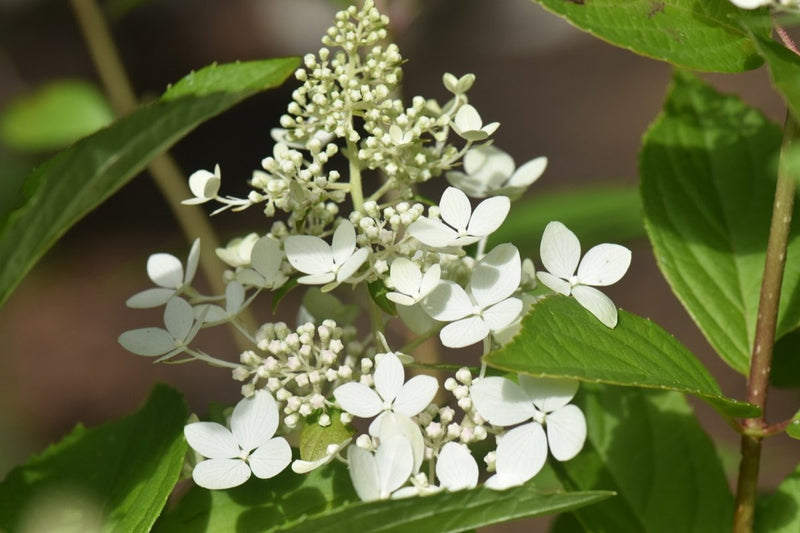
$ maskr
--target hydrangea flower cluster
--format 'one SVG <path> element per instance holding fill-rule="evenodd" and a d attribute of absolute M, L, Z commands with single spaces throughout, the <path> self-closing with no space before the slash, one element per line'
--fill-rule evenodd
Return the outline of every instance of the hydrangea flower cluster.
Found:
<path fill-rule="evenodd" d="M 266 217 L 284 213 L 264 231 L 235 239 L 216 253 L 228 266 L 225 295 L 205 296 L 192 287 L 200 244 L 194 243 L 185 264 L 170 254 L 154 254 L 147 262 L 147 273 L 155 286 L 129 298 L 128 306 L 140 308 L 164 307 L 164 326 L 125 331 L 118 341 L 134 354 L 175 362 L 196 359 L 231 369 L 234 380 L 241 382 L 243 399 L 234 408 L 228 425 L 195 421 L 184 428 L 188 444 L 204 459 L 194 466 L 194 482 L 213 490 L 242 484 L 252 475 L 268 479 L 289 467 L 301 475 L 335 460 L 347 462 L 356 494 L 365 501 L 474 488 L 484 476 L 488 487 L 500 490 L 527 482 L 539 472 L 549 455 L 562 462 L 579 454 L 586 436 L 586 422 L 580 409 L 570 403 L 578 388 L 577 381 L 484 375 L 486 370 L 464 367 L 442 383 L 428 374 L 409 376 L 413 348 L 435 335 L 446 348 L 461 348 L 481 343 L 485 354 L 513 338 L 526 311 L 550 290 L 573 297 L 609 328 L 617 324 L 616 306 L 597 288 L 618 282 L 630 265 L 630 251 L 619 245 L 601 244 L 582 255 L 577 237 L 560 222 L 548 224 L 541 242 L 541 272 L 510 243 L 487 250 L 487 238 L 502 225 L 514 201 L 543 174 L 548 161 L 542 156 L 519 166 L 489 140 L 500 124 L 486 123 L 466 96 L 476 77 L 445 74 L 442 83 L 451 96 L 445 104 L 417 95 L 407 107 L 397 96 L 403 58 L 395 44 L 385 44 L 387 19 L 367 0 L 360 8 L 352 7 L 338 13 L 317 54 L 306 56 L 295 77 L 301 84 L 272 135 L 277 144 L 252 177 L 247 198 L 221 196 L 222 169 L 199 170 L 188 177 L 192 197 L 185 204 L 219 203 L 217 211 L 246 209 L 261 203 Z M 274 308 L 287 292 L 305 290 L 296 326 L 271 321 L 250 332 L 240 316 L 261 292 L 272 292 Z M 231 323 L 245 335 L 249 344 L 235 363 L 191 347 L 200 329 Z M 419 202 L 414 186 L 443 175 L 450 183 L 436 204 Z M 405 347 L 393 349 L 383 332 L 395 330 L 398 322 L 418 336 Z M 367 307 L 371 330 L 359 333 L 358 313 Z M 330 169 L 334 157 L 346 158 L 347 172 Z M 287 436 L 300 434 L 300 452 L 290 449 Z M 303 446 L 308 427 L 314 427 L 315 447 Z M 490 451 L 477 458 L 474 444 L 483 441 Z"/>

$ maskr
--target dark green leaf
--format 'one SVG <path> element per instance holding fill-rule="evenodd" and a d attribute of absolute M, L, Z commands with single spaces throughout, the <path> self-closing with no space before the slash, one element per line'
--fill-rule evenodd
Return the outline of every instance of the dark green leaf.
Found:
<path fill-rule="evenodd" d="M 368 291 L 372 299 L 378 306 L 383 311 L 392 316 L 397 316 L 397 312 L 395 303 L 389 300 L 386 296 L 389 290 L 381 279 L 368 283 Z"/>
<path fill-rule="evenodd" d="M 538 241 L 548 223 L 555 220 L 560 221 L 576 233 L 586 247 L 603 242 L 621 242 L 645 236 L 641 202 L 638 189 L 632 186 L 608 185 L 534 195 L 529 198 L 513 204 L 508 216 L 499 230 L 491 235 L 490 246 L 505 242 L 514 243 L 526 255 L 538 254 Z"/>
<path fill-rule="evenodd" d="M 765 498 L 757 508 L 754 531 L 758 533 L 795 533 L 800 530 L 800 465 L 781 484 L 775 493 Z"/>
<path fill-rule="evenodd" d="M 11 211 L 0 216 L 0 305 L 24 275 L 52 244 L 78 220 L 138 173 L 154 157 L 167 149 L 199 124 L 258 92 L 281 84 L 299 63 L 295 57 L 206 68 L 192 75 L 189 81 L 179 83 L 167 93 L 168 98 L 142 108 L 90 137 L 84 139 L 54 157 L 38 168 L 27 178 Z M 219 72 L 225 72 L 226 78 L 219 78 Z"/>
<path fill-rule="evenodd" d="M 624 2 L 617 0 L 535 0 L 547 9 L 565 18 L 575 26 L 613 44 L 640 54 L 694 70 L 728 72 L 737 72 L 757 68 L 761 63 L 752 43 L 738 22 L 740 18 L 759 24 L 768 17 L 766 10 L 747 11 L 738 9 L 727 0 L 628 0 Z"/>
<path fill-rule="evenodd" d="M 298 286 L 298 277 L 290 277 L 287 282 L 275 291 L 273 292 L 272 301 L 271 307 L 274 314 L 277 310 L 280 303 L 291 290 Z"/>
<path fill-rule="evenodd" d="M 759 409 L 749 404 L 724 397 L 714 379 L 696 358 L 675 338 L 651 321 L 620 310 L 618 325 L 613 329 L 608 328 L 571 298 L 558 295 L 549 297 L 537 303 L 522 322 L 522 329 L 511 342 L 484 357 L 485 363 L 504 370 L 546 377 L 562 377 L 587 381 L 637 387 L 672 390 L 694 394 L 729 415 L 737 417 L 756 416 Z"/>
<path fill-rule="evenodd" d="M 721 95 L 689 74 L 677 73 L 662 113 L 645 136 L 640 162 L 646 228 L 662 272 L 676 294 L 717 352 L 735 370 L 747 374 L 754 333 L 774 194 L 775 168 L 772 163 L 781 143 L 781 130 L 735 97 Z M 798 326 L 800 318 L 800 227 L 796 225 L 788 251 L 777 332 L 779 337 Z"/>
<path fill-rule="evenodd" d="M 610 496 L 609 492 L 598 491 L 575 493 L 541 494 L 530 484 L 503 492 L 496 492 L 482 488 L 454 493 L 442 493 L 427 497 L 366 503 L 358 502 L 345 465 L 336 463 L 314 471 L 307 476 L 300 476 L 288 470 L 272 480 L 252 480 L 240 487 L 226 491 L 209 491 L 194 487 L 154 530 L 159 533 L 172 532 L 186 533 L 235 530 L 242 531 L 282 531 L 319 533 L 349 531 L 378 532 L 411 531 L 443 533 L 461 531 L 514 519 L 568 510 L 599 501 Z"/>
<path fill-rule="evenodd" d="M 733 512 L 733 501 L 723 469 L 712 442 L 699 425 L 684 397 L 678 393 L 649 391 L 585 385 L 578 394 L 577 401 L 587 416 L 588 436 L 584 450 L 573 460 L 558 464 L 556 470 L 565 486 L 572 490 L 607 489 L 617 491 L 617 496 L 599 504 L 574 512 L 587 531 L 609 533 L 675 533 L 709 533 L 730 531 Z"/>
<path fill-rule="evenodd" d="M 100 90 L 90 83 L 78 80 L 59 80 L 45 85 L 12 101 L 0 115 L 0 140 L 15 150 L 30 152 L 42 152 L 58 150 L 107 125 L 113 120 L 113 111 Z"/>
<path fill-rule="evenodd" d="M 776 342 L 773 349 L 773 359 L 771 367 L 770 381 L 772 385 L 779 387 L 800 387 L 800 330 L 796 330 L 789 333 Z"/>
<path fill-rule="evenodd" d="M 145 405 L 136 413 L 123 419 L 90 429 L 79 426 L 63 440 L 11 472 L 0 486 L 0 531 L 22 531 L 24 523 L 37 525 L 28 531 L 59 531 L 92 529 L 91 524 L 102 525 L 102 531 L 131 533 L 150 531 L 174 486 L 181 471 L 187 447 L 182 431 L 188 414 L 181 394 L 161 384 L 154 389 Z"/>

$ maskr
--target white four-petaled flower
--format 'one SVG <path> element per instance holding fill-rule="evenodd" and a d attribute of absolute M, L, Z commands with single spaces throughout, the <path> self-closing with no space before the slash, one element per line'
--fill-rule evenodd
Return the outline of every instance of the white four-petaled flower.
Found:
<path fill-rule="evenodd" d="M 475 381 L 470 389 L 470 396 L 478 413 L 491 424 L 499 426 L 510 426 L 530 421 L 508 431 L 499 442 L 496 453 L 496 474 L 487 480 L 486 485 L 496 489 L 503 489 L 524 483 L 537 474 L 545 463 L 548 449 L 557 460 L 564 461 L 571 459 L 582 449 L 586 436 L 586 423 L 584 415 L 577 406 L 569 405 L 580 383 L 573 380 L 535 378 L 520 374 L 519 384 L 501 377 L 487 377 Z"/>
<path fill-rule="evenodd" d="M 349 446 L 347 456 L 350 474 L 355 490 L 362 501 L 373 501 L 381 499 L 387 499 L 408 480 L 412 473 L 414 459 L 410 442 L 403 435 L 395 435 L 381 440 L 375 454 L 354 445 Z"/>
<path fill-rule="evenodd" d="M 445 248 L 457 246 L 465 246 L 476 242 L 498 229 L 505 219 L 510 209 L 510 200 L 504 196 L 497 196 L 482 201 L 473 211 L 468 197 L 461 191 L 454 187 L 449 187 L 444 191 L 439 204 L 441 221 L 421 216 L 408 227 L 408 233 L 424 244 L 436 248 Z"/>
<path fill-rule="evenodd" d="M 464 172 L 458 171 L 448 171 L 445 176 L 449 182 L 463 191 L 468 195 L 475 198 L 483 198 L 490 194 L 517 197 L 522 193 L 543 174 L 547 164 L 547 157 L 539 157 L 527 162 L 516 170 L 513 158 L 508 154 L 491 145 L 481 145 L 470 149 L 463 158 Z"/>
<path fill-rule="evenodd" d="M 133 308 L 151 308 L 160 306 L 166 303 L 174 296 L 178 295 L 191 284 L 197 269 L 200 251 L 200 240 L 196 239 L 193 243 L 187 259 L 185 272 L 179 259 L 170 254 L 164 253 L 151 254 L 147 262 L 147 272 L 150 279 L 158 287 L 145 290 L 134 295 L 125 302 L 127 306 Z"/>
<path fill-rule="evenodd" d="M 432 266 L 423 274 L 418 264 L 403 257 L 393 260 L 390 269 L 390 280 L 395 290 L 386 294 L 387 298 L 399 305 L 406 306 L 414 305 L 430 293 L 439 282 L 441 274 L 441 267 L 437 264 Z"/>
<path fill-rule="evenodd" d="M 269 236 L 263 236 L 254 243 L 250 252 L 249 262 L 250 268 L 243 268 L 236 273 L 236 279 L 243 284 L 269 289 L 275 289 L 286 283 L 287 277 L 280 271 L 284 256 L 277 241 Z"/>
<path fill-rule="evenodd" d="M 593 247 L 581 258 L 581 249 L 579 241 L 575 234 L 559 222 L 551 222 L 545 227 L 540 246 L 541 261 L 548 272 L 537 271 L 537 278 L 549 288 L 566 296 L 572 295 L 580 304 L 594 315 L 609 328 L 614 328 L 617 323 L 617 308 L 605 294 L 591 286 L 608 286 L 620 280 L 629 268 L 631 260 L 631 251 L 622 245 L 604 243 Z"/>
<path fill-rule="evenodd" d="M 438 382 L 433 376 L 418 375 L 406 382 L 404 368 L 399 358 L 393 352 L 382 354 L 376 365 L 374 375 L 375 390 L 361 383 L 355 382 L 346 383 L 336 388 L 333 393 L 340 406 L 351 415 L 362 418 L 372 418 L 389 411 L 409 417 L 415 416 L 428 406 L 438 390 Z M 380 416 L 369 426 L 370 434 L 377 435 L 380 430 Z"/>
<path fill-rule="evenodd" d="M 174 297 L 168 301 L 164 311 L 164 318 L 165 328 L 151 327 L 126 331 L 119 336 L 118 342 L 129 351 L 138 355 L 149 356 L 161 356 L 156 362 L 166 360 L 184 351 L 195 336 L 204 322 L 207 309 L 202 310 L 195 323 L 195 309 L 186 301 L 178 297 Z"/>
<path fill-rule="evenodd" d="M 329 284 L 325 288 L 331 289 L 337 285 L 348 280 L 360 267 L 366 260 L 368 256 L 367 248 L 356 249 L 356 235 L 355 230 L 351 222 L 344 220 L 339 225 L 334 232 L 331 245 L 319 237 L 304 235 L 289 236 L 284 243 L 284 248 L 289 263 L 297 270 L 307 275 L 299 278 L 298 282 L 302 284 Z"/>
<path fill-rule="evenodd" d="M 519 288 L 521 276 L 521 266 L 519 252 L 512 244 L 503 244 L 496 247 L 475 265 L 467 291 L 453 281 L 442 281 L 428 296 L 423 302 L 423 307 L 434 319 L 449 323 L 440 332 L 440 339 L 445 346 L 455 348 L 467 346 L 483 339 L 491 332 L 501 331 L 515 321 L 523 307 L 522 300 L 510 296 Z"/>
<path fill-rule="evenodd" d="M 253 397 L 242 399 L 235 407 L 230 421 L 231 429 L 214 422 L 197 422 L 185 426 L 184 433 L 189 444 L 196 452 L 209 459 L 200 462 L 193 468 L 193 478 L 198 485 L 210 489 L 225 489 L 237 486 L 249 479 L 251 472 L 258 478 L 265 479 L 273 477 L 285 469 L 291 461 L 291 448 L 284 437 L 274 437 L 279 421 L 278 406 L 268 391 L 258 390 Z"/>
<path fill-rule="evenodd" d="M 198 170 L 191 174 L 189 178 L 189 187 L 194 197 L 189 199 L 185 199 L 181 203 L 187 205 L 201 204 L 217 198 L 221 183 L 221 175 L 219 165 L 215 165 L 214 174 L 206 170 Z"/>
<path fill-rule="evenodd" d="M 459 108 L 453 120 L 453 130 L 460 136 L 466 140 L 474 142 L 484 140 L 493 134 L 499 126 L 499 122 L 494 122 L 484 125 L 480 116 L 476 109 L 472 106 L 468 104 Z"/>

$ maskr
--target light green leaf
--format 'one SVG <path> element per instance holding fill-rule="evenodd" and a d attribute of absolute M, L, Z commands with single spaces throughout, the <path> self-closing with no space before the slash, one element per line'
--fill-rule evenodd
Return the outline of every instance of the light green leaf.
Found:
<path fill-rule="evenodd" d="M 640 161 L 646 228 L 660 268 L 673 290 L 720 356 L 734 369 L 747 374 L 754 335 L 775 184 L 774 158 L 781 143 L 781 130 L 735 97 L 721 95 L 689 74 L 677 73 L 662 113 L 645 136 Z M 800 227 L 795 225 L 788 251 L 777 330 L 778 337 L 797 327 L 800 316 Z"/>
<path fill-rule="evenodd" d="M 795 439 L 800 439 L 800 410 L 794 416 L 792 420 L 789 424 L 786 429 L 786 433 L 791 437 Z"/>
<path fill-rule="evenodd" d="M 572 24 L 603 40 L 642 55 L 670 62 L 676 66 L 705 71 L 736 72 L 757 68 L 761 62 L 748 35 L 737 22 L 739 18 L 752 20 L 753 26 L 768 17 L 766 10 L 748 11 L 738 9 L 727 0 L 629 0 L 622 2 L 618 0 L 535 0 L 547 9 L 565 18 Z"/>
<path fill-rule="evenodd" d="M 296 57 L 208 67 L 192 75 L 167 92 L 166 98 L 144 107 L 95 134 L 78 142 L 37 168 L 26 180 L 10 211 L 0 215 L 0 305 L 16 285 L 46 250 L 78 220 L 138 173 L 154 157 L 167 149 L 199 124 L 258 92 L 280 85 L 299 63 Z"/>
<path fill-rule="evenodd" d="M 114 117 L 110 105 L 99 89 L 92 84 L 81 80 L 59 80 L 45 85 L 12 101 L 0 115 L 0 140 L 13 149 L 26 152 L 42 152 L 60 149 L 94 132 L 110 123 Z"/>
<path fill-rule="evenodd" d="M 756 511 L 754 532 L 759 533 L 795 533 L 800 530 L 800 464 L 780 485 L 775 493 L 760 501 Z"/>
<path fill-rule="evenodd" d="M 555 469 L 564 486 L 572 490 L 588 490 L 605 489 L 617 491 L 617 496 L 599 504 L 576 511 L 576 515 L 587 531 L 607 533 L 675 533 L 710 533 L 730 531 L 733 512 L 733 500 L 722 466 L 711 441 L 698 423 L 684 397 L 678 393 L 583 385 L 576 399 L 586 415 L 588 430 L 587 441 L 583 451 L 574 459 L 565 463 L 555 463 Z"/>
<path fill-rule="evenodd" d="M 174 486 L 181 471 L 187 447 L 183 434 L 183 427 L 188 415 L 186 405 L 179 393 L 163 385 L 157 385 L 146 403 L 138 412 L 123 419 L 90 429 L 79 426 L 63 440 L 11 472 L 0 486 L 0 531 L 43 531 L 84 531 L 94 524 L 105 532 L 133 533 L 150 531 Z"/>
<path fill-rule="evenodd" d="M 514 203 L 504 223 L 490 238 L 490 247 L 505 242 L 511 242 L 529 255 L 538 254 L 538 241 L 548 223 L 555 220 L 560 221 L 581 237 L 581 241 L 587 249 L 592 245 L 603 242 L 623 242 L 645 236 L 641 201 L 637 187 L 620 185 L 605 185 L 569 190 L 563 190 L 542 194 L 535 194 L 524 200 Z"/>
<path fill-rule="evenodd" d="M 327 448 L 330 445 L 339 445 L 352 437 L 354 430 L 352 426 L 343 424 L 340 419 L 341 411 L 330 410 L 329 414 L 330 418 L 330 424 L 323 427 L 318 422 L 319 417 L 316 416 L 306 421 L 301 432 L 299 445 L 300 459 L 307 461 L 316 461 L 328 455 Z"/>
<path fill-rule="evenodd" d="M 482 488 L 452 493 L 441 493 L 426 497 L 366 503 L 358 502 L 345 466 L 337 463 L 314 471 L 307 476 L 300 476 L 288 471 L 271 480 L 251 480 L 244 485 L 228 491 L 207 491 L 194 486 L 173 511 L 167 514 L 155 529 L 156 533 L 190 533 L 230 531 L 233 523 L 239 531 L 334 533 L 343 531 L 384 532 L 414 531 L 443 533 L 462 531 L 515 519 L 573 509 L 608 498 L 612 494 L 605 491 L 541 494 L 531 483 L 503 492 L 497 492 Z"/>
<path fill-rule="evenodd" d="M 716 381 L 697 359 L 676 339 L 651 321 L 620 310 L 618 325 L 613 329 L 606 327 L 572 298 L 556 295 L 538 302 L 523 320 L 521 332 L 503 347 L 484 356 L 484 361 L 491 366 L 504 370 L 545 377 L 558 377 L 636 387 L 672 390 L 693 394 L 730 416 L 737 417 L 757 416 L 758 407 L 723 396 Z"/>
<path fill-rule="evenodd" d="M 774 86 L 780 92 L 796 120 L 800 121 L 800 57 L 787 48 L 767 37 L 753 33 L 753 39 L 759 52 L 765 60 Z"/>

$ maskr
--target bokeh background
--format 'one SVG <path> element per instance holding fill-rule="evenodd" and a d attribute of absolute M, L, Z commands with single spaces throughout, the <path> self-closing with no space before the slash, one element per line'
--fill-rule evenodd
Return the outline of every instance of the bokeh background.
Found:
<path fill-rule="evenodd" d="M 197 363 L 176 366 L 158 365 L 124 351 L 115 340 L 123 330 L 161 323 L 160 313 L 126 309 L 124 299 L 149 285 L 144 268 L 148 254 L 166 250 L 184 259 L 188 248 L 166 205 L 147 175 L 143 173 L 74 227 L 41 261 L 0 311 L 0 475 L 69 431 L 77 423 L 95 425 L 130 412 L 140 404 L 155 381 L 164 381 L 184 392 L 192 409 L 202 415 L 210 402 L 235 403 L 240 391 L 227 372 Z M 405 59 L 405 94 L 447 98 L 441 83 L 442 72 L 475 73 L 478 79 L 469 97 L 487 121 L 501 122 L 494 141 L 520 163 L 544 154 L 550 161 L 547 173 L 531 188 L 530 195 L 608 183 L 636 186 L 637 154 L 642 133 L 658 112 L 671 74 L 669 66 L 611 46 L 578 31 L 529 0 L 396 0 L 382 3 L 393 18 L 393 30 Z M 319 48 L 319 38 L 341 3 L 333 0 L 116 0 L 105 4 L 111 14 L 111 27 L 136 92 L 143 102 L 156 98 L 168 84 L 209 63 L 304 54 Z M 69 3 L 58 0 L 0 0 L 0 108 L 53 80 L 67 78 L 98 82 Z M 222 165 L 224 192 L 241 193 L 252 171 L 271 150 L 269 134 L 289 99 L 292 81 L 286 87 L 259 95 L 200 127 L 171 150 L 184 172 Z M 618 306 L 655 320 L 700 356 L 730 396 L 744 396 L 745 381 L 721 363 L 669 290 L 644 239 L 626 242 L 634 251 L 632 268 L 622 282 L 608 291 Z M 762 69 L 745 74 L 703 76 L 723 91 L 737 93 L 776 121 L 782 121 L 783 107 Z M 775 486 L 800 458 L 797 446 L 783 436 L 767 440 L 762 468 L 763 487 Z M 692 400 L 703 424 L 721 444 L 726 465 L 735 469 L 738 438 L 709 408 Z M 268 227 L 258 208 L 242 214 L 224 214 L 214 219 L 222 240 Z M 28 154 L 0 145 L 0 180 L 7 180 L 15 169 L 30 167 L 47 154 Z M 791 416 L 799 402 L 798 393 L 776 391 L 770 397 L 770 420 Z M 205 350 L 232 360 L 237 356 L 226 330 L 202 339 Z"/>

